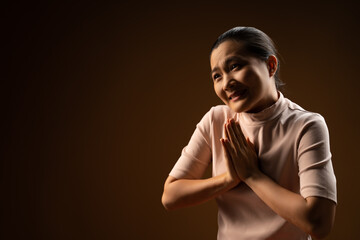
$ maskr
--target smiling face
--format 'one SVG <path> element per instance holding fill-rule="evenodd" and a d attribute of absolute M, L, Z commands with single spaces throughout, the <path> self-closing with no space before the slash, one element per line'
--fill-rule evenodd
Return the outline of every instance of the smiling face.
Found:
<path fill-rule="evenodd" d="M 245 52 L 244 45 L 243 43 L 233 40 L 226 40 L 213 50 L 210 60 L 211 68 L 211 74 L 214 84 L 215 91 L 218 97 L 235 112 L 258 112 L 272 105 L 278 98 L 278 94 L 276 89 L 274 77 L 276 70 L 277 58 L 271 55 L 266 62 Z"/>

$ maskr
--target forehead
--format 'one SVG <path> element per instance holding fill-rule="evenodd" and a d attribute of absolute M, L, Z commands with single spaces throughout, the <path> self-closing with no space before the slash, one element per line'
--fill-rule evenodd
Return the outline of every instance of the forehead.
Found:
<path fill-rule="evenodd" d="M 213 51 L 211 55 L 210 62 L 211 68 L 217 67 L 218 66 L 222 64 L 228 58 L 234 56 L 245 57 L 245 45 L 244 43 L 233 40 L 227 40 L 222 43 L 216 48 Z"/>

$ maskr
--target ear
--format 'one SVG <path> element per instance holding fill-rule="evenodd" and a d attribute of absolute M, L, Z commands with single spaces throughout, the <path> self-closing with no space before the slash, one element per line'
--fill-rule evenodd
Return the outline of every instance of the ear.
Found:
<path fill-rule="evenodd" d="M 270 77 L 274 76 L 277 70 L 278 62 L 277 58 L 273 55 L 270 55 L 267 60 L 267 65 L 269 72 L 269 77 Z"/>

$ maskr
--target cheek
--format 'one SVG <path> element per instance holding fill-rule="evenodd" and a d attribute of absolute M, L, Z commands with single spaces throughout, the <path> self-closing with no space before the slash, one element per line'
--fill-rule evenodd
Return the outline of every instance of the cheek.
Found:
<path fill-rule="evenodd" d="M 256 86 L 258 84 L 259 80 L 259 75 L 254 71 L 252 70 L 254 69 L 250 69 L 246 71 L 243 74 L 244 83 L 249 86 Z"/>
<path fill-rule="evenodd" d="M 237 81 L 249 87 L 257 86 L 257 84 L 259 77 L 256 71 L 250 67 L 247 67 L 240 71 L 239 71 L 234 75 L 233 76 Z"/>
<path fill-rule="evenodd" d="M 214 84 L 214 89 L 217 96 L 222 100 L 223 100 L 224 96 L 224 91 L 223 93 L 221 83 L 216 83 L 218 84 Z"/>
<path fill-rule="evenodd" d="M 261 92 L 264 87 L 263 78 L 263 76 L 262 76 L 255 71 L 249 71 L 246 73 L 246 77 L 244 77 L 245 81 L 245 84 L 249 87 L 250 91 L 254 93 Z"/>

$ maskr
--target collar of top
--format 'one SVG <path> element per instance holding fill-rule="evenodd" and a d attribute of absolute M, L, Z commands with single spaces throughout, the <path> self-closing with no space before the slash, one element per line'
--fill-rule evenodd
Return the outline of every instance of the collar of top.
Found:
<path fill-rule="evenodd" d="M 243 124 L 249 125 L 253 125 L 262 124 L 275 118 L 286 108 L 286 102 L 284 97 L 282 93 L 278 91 L 279 98 L 278 99 L 274 104 L 267 108 L 257 113 L 248 113 L 244 112 L 240 113 L 236 113 L 240 116 L 238 116 Z"/>

